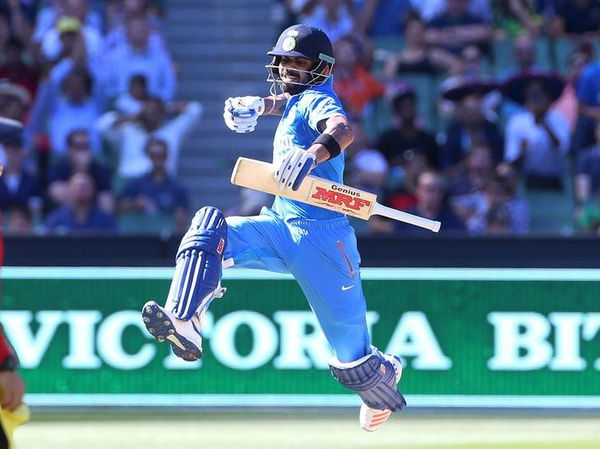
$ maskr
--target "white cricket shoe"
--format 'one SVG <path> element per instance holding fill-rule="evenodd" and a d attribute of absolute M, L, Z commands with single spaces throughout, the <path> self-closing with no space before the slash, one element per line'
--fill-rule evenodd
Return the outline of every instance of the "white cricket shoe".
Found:
<path fill-rule="evenodd" d="M 196 313 L 190 320 L 183 320 L 176 318 L 173 314 L 157 304 L 156 302 L 151 300 L 146 303 L 142 309 L 142 313 L 143 321 L 149 333 L 153 335 L 159 343 L 166 341 L 170 344 L 175 355 L 187 361 L 193 361 L 202 358 L 202 338 L 200 334 L 200 319 Z"/>
<path fill-rule="evenodd" d="M 392 413 L 392 411 L 388 409 L 383 410 L 371 408 L 363 403 L 360 410 L 359 417 L 359 422 L 362 429 L 366 431 L 373 432 L 383 425 L 388 419 Z M 402 365 L 399 359 L 389 354 L 382 354 L 384 358 L 390 362 L 394 367 L 396 375 L 396 384 L 399 382 L 402 375 Z"/>

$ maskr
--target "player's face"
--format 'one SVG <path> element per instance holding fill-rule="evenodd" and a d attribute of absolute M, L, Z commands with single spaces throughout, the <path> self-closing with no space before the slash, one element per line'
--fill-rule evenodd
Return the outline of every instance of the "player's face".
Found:
<path fill-rule="evenodd" d="M 300 84 L 306 84 L 310 79 L 310 75 L 308 72 L 313 68 L 313 61 L 303 58 L 282 56 L 279 66 L 279 73 L 285 87 L 290 86 L 296 86 Z M 289 89 L 283 88 L 287 91 Z"/>

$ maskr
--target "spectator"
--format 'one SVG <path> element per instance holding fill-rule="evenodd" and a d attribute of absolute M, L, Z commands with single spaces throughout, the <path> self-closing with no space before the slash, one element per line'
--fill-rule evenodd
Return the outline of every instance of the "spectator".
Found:
<path fill-rule="evenodd" d="M 496 84 L 489 79 L 484 68 L 481 51 L 478 46 L 470 45 L 461 50 L 459 70 L 444 80 L 441 84 L 440 91 L 444 93 L 452 89 L 457 88 L 460 90 L 466 86 L 476 85 L 489 85 L 484 91 L 479 92 L 481 104 L 484 116 L 491 122 L 496 122 L 498 118 L 496 111 L 501 100 L 501 96 L 494 88 Z M 456 113 L 455 108 L 456 104 L 455 101 L 450 101 L 443 95 L 438 104 L 438 108 L 440 115 L 447 119 L 452 117 Z"/>
<path fill-rule="evenodd" d="M 386 184 L 389 168 L 387 162 L 381 153 L 374 149 L 365 148 L 357 153 L 350 162 L 350 183 L 353 187 L 379 195 L 383 193 Z"/>
<path fill-rule="evenodd" d="M 347 161 L 351 160 L 353 157 L 361 151 L 367 148 L 374 148 L 372 141 L 365 129 L 365 126 L 361 117 L 349 115 L 349 120 L 354 136 L 354 140 L 346 149 L 344 153 Z"/>
<path fill-rule="evenodd" d="M 102 41 L 102 37 L 99 31 L 82 23 L 79 18 L 72 16 L 63 16 L 57 20 L 55 26 L 46 32 L 41 42 L 41 54 L 44 59 L 52 64 L 59 62 L 64 58 L 70 56 L 72 52 L 72 48 L 77 45 L 82 46 L 87 57 L 91 61 L 96 61 L 100 54 Z"/>
<path fill-rule="evenodd" d="M 37 68 L 25 62 L 23 53 L 25 48 L 23 42 L 12 35 L 6 42 L 4 46 L 4 54 L 5 58 L 3 63 L 0 67 L 0 79 L 5 79 L 12 83 L 19 85 L 27 90 L 31 98 L 35 97 L 36 92 L 39 80 L 39 74 Z"/>
<path fill-rule="evenodd" d="M 572 149 L 576 152 L 594 143 L 593 131 L 595 122 L 600 120 L 600 58 L 589 64 L 583 68 L 576 88 L 579 101 L 579 115 L 573 138 L 573 144 Z"/>
<path fill-rule="evenodd" d="M 553 105 L 553 109 L 562 113 L 569 125 L 570 134 L 575 131 L 579 112 L 579 101 L 577 97 L 576 87 L 582 71 L 586 65 L 592 62 L 594 53 L 593 45 L 589 42 L 584 42 L 577 48 L 570 53 L 568 57 L 568 63 L 566 84 L 561 96 Z"/>
<path fill-rule="evenodd" d="M 461 84 L 445 91 L 442 96 L 456 104 L 455 116 L 448 125 L 445 133 L 443 147 L 440 162 L 442 168 L 451 172 L 459 167 L 457 166 L 463 159 L 468 150 L 472 147 L 482 144 L 486 145 L 491 149 L 494 160 L 498 162 L 502 160 L 503 154 L 503 145 L 502 138 L 495 124 L 488 120 L 484 115 L 482 103 L 482 96 L 497 88 L 495 84 L 478 81 Z"/>
<path fill-rule="evenodd" d="M 543 5 L 540 9 L 540 4 L 545 3 L 535 0 L 506 0 L 494 2 L 494 21 L 497 31 L 497 38 L 515 38 L 525 32 L 533 36 L 539 35 L 543 30 L 545 18 L 544 16 Z"/>
<path fill-rule="evenodd" d="M 554 16 L 552 26 L 555 33 L 559 35 L 572 35 L 579 38 L 583 35 L 591 39 L 596 39 L 600 38 L 600 3 L 596 0 L 555 0 L 556 15 Z"/>
<path fill-rule="evenodd" d="M 151 0 L 117 0 L 110 2 L 106 9 L 107 23 L 106 29 L 110 32 L 119 27 L 124 25 L 129 19 L 141 15 L 148 16 L 151 24 L 157 29 L 161 28 L 160 8 Z"/>
<path fill-rule="evenodd" d="M 147 83 L 147 81 L 144 75 L 133 75 L 130 80 L 128 91 L 123 93 L 118 96 L 115 102 L 115 108 L 117 112 L 123 115 L 131 115 L 129 116 L 138 115 L 142 110 L 144 102 L 149 98 Z"/>
<path fill-rule="evenodd" d="M 403 32 L 403 27 L 404 19 L 411 9 L 411 0 L 364 0 L 358 14 L 356 27 L 360 35 L 364 36 L 368 35 L 373 38 L 390 37 L 395 37 L 400 36 Z"/>
<path fill-rule="evenodd" d="M 169 53 L 163 36 L 160 31 L 160 22 L 156 15 L 151 15 L 147 7 L 140 8 L 136 5 L 148 5 L 149 3 L 145 0 L 125 0 L 122 5 L 133 5 L 130 9 L 125 9 L 121 22 L 110 29 L 104 40 L 103 51 L 107 52 L 120 47 L 126 46 L 128 42 L 127 31 L 130 22 L 140 19 L 146 20 L 149 25 L 148 50 L 151 53 Z"/>
<path fill-rule="evenodd" d="M 183 139 L 195 126 L 202 112 L 202 108 L 199 102 L 181 102 L 168 105 L 169 111 L 176 115 L 169 121 L 164 103 L 158 98 L 151 97 L 145 100 L 143 109 L 138 116 L 124 116 L 113 111 L 106 114 L 98 120 L 97 127 L 104 138 L 113 146 L 119 156 L 118 175 L 124 179 L 142 176 L 150 170 L 151 163 L 145 152 L 145 146 L 150 136 L 166 141 L 169 149 L 166 167 L 168 172 L 172 177 L 176 172 L 179 153 Z"/>
<path fill-rule="evenodd" d="M 418 11 L 420 16 L 426 21 L 430 21 L 439 16 L 445 13 L 450 9 L 456 8 L 454 7 L 449 0 L 411 0 L 411 3 L 414 9 Z M 486 23 L 491 23 L 492 19 L 492 12 L 490 2 L 489 0 L 466 0 L 463 2 L 466 6 L 467 10 L 470 15 Z"/>
<path fill-rule="evenodd" d="M 426 35 L 426 40 L 428 44 L 444 47 L 449 51 L 458 55 L 466 47 L 470 45 L 475 45 L 481 47 L 487 46 L 490 42 L 492 37 L 492 30 L 482 19 L 472 15 L 468 10 L 469 5 L 467 0 L 446 0 L 446 10 L 435 17 L 428 24 L 428 29 Z"/>
<path fill-rule="evenodd" d="M 512 41 L 512 54 L 515 67 L 502 71 L 499 76 L 502 79 L 506 79 L 512 76 L 532 70 L 540 70 L 541 68 L 536 66 L 536 58 L 534 38 L 530 33 L 522 33 L 517 38 Z"/>
<path fill-rule="evenodd" d="M 67 148 L 66 155 L 55 161 L 50 167 L 48 175 L 48 197 L 57 205 L 67 205 L 69 201 L 69 181 L 73 174 L 81 172 L 88 173 L 93 180 L 96 187 L 98 207 L 106 213 L 112 213 L 114 209 L 114 200 L 111 188 L 111 175 L 108 169 L 93 159 L 90 136 L 88 131 L 84 129 L 76 129 L 67 135 Z"/>
<path fill-rule="evenodd" d="M 513 235 L 525 234 L 529 227 L 529 209 L 526 201 L 516 196 L 511 180 L 508 176 L 495 175 L 489 180 L 484 190 L 453 198 L 452 207 L 456 214 L 461 217 L 469 232 L 474 235 L 485 235 L 490 231 L 498 233 L 497 227 L 502 228 L 506 225 L 506 231 Z M 505 219 L 507 223 L 502 223 Z"/>
<path fill-rule="evenodd" d="M 116 228 L 115 220 L 113 216 L 101 210 L 95 202 L 96 194 L 94 183 L 92 177 L 87 173 L 83 172 L 79 172 L 72 175 L 69 181 L 68 193 L 69 201 L 68 205 L 61 206 L 50 213 L 46 221 L 46 226 L 49 232 L 62 234 L 69 233 L 104 232 L 114 232 Z"/>
<path fill-rule="evenodd" d="M 484 234 L 492 236 L 504 236 L 510 234 L 510 216 L 508 208 L 505 204 L 500 204 L 502 205 L 495 206 L 489 209 L 485 216 L 486 228 Z"/>
<path fill-rule="evenodd" d="M 96 11 L 90 9 L 90 0 L 51 0 L 47 6 L 39 10 L 35 23 L 35 28 L 32 40 L 34 44 L 38 44 L 42 42 L 46 33 L 50 31 L 56 24 L 59 19 L 66 16 L 76 18 L 84 25 L 86 29 L 92 29 L 99 34 L 103 28 L 101 15 Z"/>
<path fill-rule="evenodd" d="M 5 231 L 8 234 L 28 234 L 32 232 L 33 226 L 32 215 L 28 207 L 21 205 L 13 205 L 7 212 L 6 228 Z"/>
<path fill-rule="evenodd" d="M 523 33 L 513 41 L 513 58 L 516 63 L 515 67 L 503 70 L 499 75 L 500 79 L 505 80 L 523 73 L 540 70 L 541 68 L 536 66 L 535 61 L 535 55 L 534 40 L 532 35 L 528 33 Z M 524 106 L 506 99 L 502 104 L 502 113 L 503 117 L 508 118 L 517 113 L 524 111 Z"/>
<path fill-rule="evenodd" d="M 575 190 L 575 197 L 577 205 L 582 206 L 590 202 L 595 202 L 600 204 L 600 121 L 597 121 L 595 129 L 596 144 L 583 150 L 577 154 L 576 163 Z"/>
<path fill-rule="evenodd" d="M 149 216 L 156 215 L 171 216 L 175 218 L 176 227 L 178 231 L 183 232 L 186 228 L 189 209 L 189 204 L 187 192 L 176 180 L 167 173 L 166 166 L 168 151 L 167 143 L 162 140 L 151 139 L 146 146 L 146 152 L 151 161 L 152 165 L 150 172 L 128 184 L 125 188 L 119 200 L 119 210 L 123 212 L 134 212 L 144 214 Z"/>
<path fill-rule="evenodd" d="M 526 111 L 512 117 L 507 124 L 506 135 L 505 160 L 521 169 L 524 175 L 527 187 L 532 189 L 563 190 L 563 177 L 565 173 L 566 154 L 569 143 L 569 136 L 568 125 L 564 117 L 559 112 L 550 109 L 551 104 L 559 98 L 564 87 L 564 82 L 558 77 L 543 73 L 528 73 L 512 78 L 502 86 L 503 94 L 512 100 L 525 106 Z"/>
<path fill-rule="evenodd" d="M 460 59 L 443 48 L 428 45 L 425 38 L 426 29 L 425 24 L 419 16 L 413 13 L 407 15 L 404 28 L 404 48 L 400 51 L 391 55 L 386 62 L 383 72 L 384 76 L 389 79 L 408 73 L 430 75 L 435 75 L 441 72 L 448 71 L 456 72 L 459 68 L 460 64 Z"/>
<path fill-rule="evenodd" d="M 23 147 L 23 140 L 18 138 L 7 142 L 4 145 L 6 160 L 2 175 L 0 178 L 0 209 L 5 211 L 14 206 L 18 205 L 27 207 L 31 199 L 40 196 L 40 189 L 36 178 L 24 168 L 25 151 Z"/>
<path fill-rule="evenodd" d="M 65 155 L 67 148 L 67 137 L 73 130 L 84 129 L 88 131 L 91 137 L 93 152 L 98 153 L 100 149 L 99 137 L 94 126 L 95 121 L 101 114 L 104 108 L 105 100 L 101 88 L 85 65 L 69 58 L 62 61 L 54 67 L 48 79 L 41 84 L 38 96 L 33 107 L 29 129 L 34 135 L 47 131 L 51 145 L 52 156 Z"/>
<path fill-rule="evenodd" d="M 361 59 L 362 53 L 359 42 L 354 38 L 350 36 L 346 36 L 338 41 L 335 45 L 335 53 L 336 63 L 334 67 L 334 87 L 340 99 L 345 106 L 348 113 L 359 117 L 364 117 L 367 109 L 373 100 L 384 95 L 385 91 L 385 86 L 375 79 L 364 66 Z"/>
<path fill-rule="evenodd" d="M 495 166 L 491 151 L 488 146 L 482 144 L 472 147 L 468 152 L 464 161 L 464 168 L 460 172 L 455 174 L 450 178 L 448 186 L 448 192 L 450 196 L 459 196 L 476 192 L 483 192 L 494 173 Z"/>
<path fill-rule="evenodd" d="M 441 233 L 450 232 L 463 231 L 464 227 L 459 219 L 447 205 L 445 196 L 446 192 L 443 178 L 438 172 L 430 170 L 425 170 L 419 175 L 417 183 L 416 192 L 417 204 L 406 211 L 433 220 L 441 221 L 444 224 Z M 385 225 L 377 230 L 391 232 L 418 234 L 427 234 L 423 229 L 400 222 L 384 221 Z"/>
<path fill-rule="evenodd" d="M 0 81 L 0 117 L 14 120 L 22 124 L 25 120 L 31 99 L 31 97 L 27 90 L 20 85 L 4 81 Z M 0 143 L 0 166 L 6 162 L 6 156 L 1 141 Z M 29 147 L 29 141 L 28 136 L 24 133 L 25 146 Z"/>
<path fill-rule="evenodd" d="M 310 15 L 306 16 L 304 22 L 312 26 L 323 30 L 334 44 L 341 38 L 351 33 L 354 27 L 354 21 L 348 7 L 349 2 L 346 0 L 317 0 L 317 6 Z"/>
<path fill-rule="evenodd" d="M 419 122 L 416 105 L 417 100 L 415 91 L 411 87 L 404 85 L 398 91 L 392 101 L 393 118 L 391 127 L 379 137 L 376 147 L 386 158 L 390 166 L 401 165 L 406 159 L 403 152 L 410 151 L 419 153 L 425 156 L 428 165 L 432 167 L 438 167 L 438 146 L 433 135 L 424 129 Z"/>
<path fill-rule="evenodd" d="M 395 209 L 406 210 L 415 206 L 417 202 L 416 191 L 418 179 L 421 173 L 431 169 L 428 165 L 426 158 L 423 154 L 412 150 L 408 150 L 403 153 L 403 160 L 401 164 L 390 168 L 388 180 L 383 200 L 384 204 Z"/>
<path fill-rule="evenodd" d="M 4 0 L 0 6 L 0 33 L 3 37 L 0 41 L 0 47 L 6 43 L 4 39 L 10 35 L 14 36 L 22 42 L 29 42 L 31 37 L 35 13 L 35 1 L 28 5 L 21 1 L 17 0 Z"/>
<path fill-rule="evenodd" d="M 6 117 L 20 122 L 24 122 L 28 111 L 31 100 L 31 97 L 27 90 L 20 85 L 6 81 L 0 81 L 0 117 Z"/>
<path fill-rule="evenodd" d="M 143 75 L 146 79 L 150 95 L 158 97 L 164 100 L 172 100 L 176 90 L 176 81 L 174 68 L 170 56 L 166 50 L 160 51 L 150 46 L 151 27 L 146 17 L 141 16 L 129 20 L 127 27 L 127 44 L 116 47 L 106 53 L 102 66 L 102 74 L 109 97 L 114 98 L 127 91 L 132 76 Z"/>

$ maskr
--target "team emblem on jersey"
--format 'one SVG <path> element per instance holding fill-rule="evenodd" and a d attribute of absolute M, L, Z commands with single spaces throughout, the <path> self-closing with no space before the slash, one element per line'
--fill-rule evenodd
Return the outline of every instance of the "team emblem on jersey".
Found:
<path fill-rule="evenodd" d="M 284 40 L 282 44 L 282 47 L 284 51 L 290 51 L 294 49 L 296 45 L 296 40 L 293 36 L 289 36 L 284 39 Z"/>

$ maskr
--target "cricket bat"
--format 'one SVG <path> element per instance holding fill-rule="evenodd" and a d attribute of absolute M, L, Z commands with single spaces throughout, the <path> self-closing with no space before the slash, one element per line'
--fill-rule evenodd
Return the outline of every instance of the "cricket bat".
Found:
<path fill-rule="evenodd" d="M 273 166 L 269 163 L 243 157 L 239 157 L 233 170 L 231 178 L 232 184 L 281 196 L 362 219 L 367 220 L 373 215 L 378 215 L 382 216 L 438 232 L 441 226 L 440 222 L 421 217 L 385 206 L 377 202 L 377 196 L 372 193 L 310 175 L 306 177 L 297 191 L 279 189 L 273 175 Z"/>

